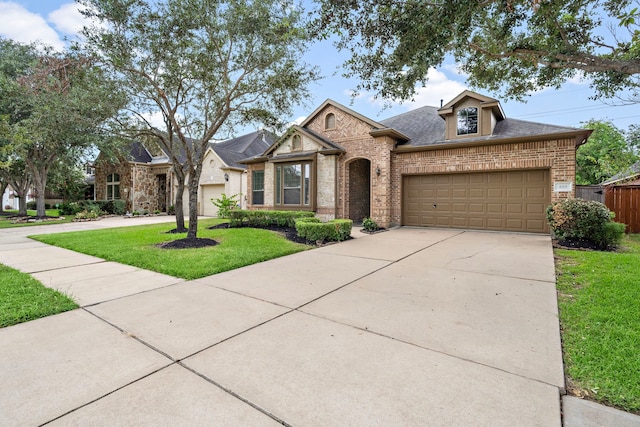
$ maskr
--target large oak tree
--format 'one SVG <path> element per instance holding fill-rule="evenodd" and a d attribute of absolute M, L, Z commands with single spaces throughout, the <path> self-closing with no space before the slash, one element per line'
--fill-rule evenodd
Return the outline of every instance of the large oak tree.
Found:
<path fill-rule="evenodd" d="M 629 96 L 637 101 L 640 87 L 640 14 L 637 0 L 481 0 L 459 1 L 393 0 L 317 0 L 320 13 L 314 26 L 317 34 L 324 37 L 338 36 L 337 47 L 351 50 L 351 57 L 346 64 L 346 75 L 361 77 L 361 82 L 356 89 L 372 91 L 386 99 L 408 99 L 413 95 L 417 84 L 425 84 L 428 68 L 441 66 L 452 55 L 472 85 L 501 93 L 507 98 L 523 98 L 526 94 L 544 87 L 557 87 L 579 73 L 591 81 L 595 97 Z"/>
<path fill-rule="evenodd" d="M 236 127 L 252 122 L 261 122 L 268 126 L 276 125 L 282 119 L 288 117 L 292 106 L 305 101 L 307 84 L 316 78 L 316 71 L 301 61 L 308 38 L 302 27 L 299 10 L 289 0 L 161 0 L 150 2 L 139 0 L 80 0 L 87 8 L 86 14 L 98 25 L 85 29 L 85 48 L 102 59 L 123 80 L 131 98 L 129 121 L 122 123 L 124 132 L 132 137 L 153 136 L 170 158 L 176 181 L 175 208 L 177 230 L 185 230 L 182 201 L 185 183 L 188 189 L 189 203 L 189 220 L 187 238 L 197 238 L 197 196 L 204 155 L 209 142 L 233 134 Z M 161 114 L 164 125 L 157 129 L 149 118 L 156 113 Z"/>

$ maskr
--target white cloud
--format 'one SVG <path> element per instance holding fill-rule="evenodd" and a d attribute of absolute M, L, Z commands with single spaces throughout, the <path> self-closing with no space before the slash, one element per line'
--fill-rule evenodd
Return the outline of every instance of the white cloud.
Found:
<path fill-rule="evenodd" d="M 69 3 L 61 5 L 57 10 L 51 12 L 48 16 L 48 21 L 52 23 L 58 31 L 68 35 L 77 35 L 86 23 L 86 19 L 80 12 L 81 6 L 75 3 Z"/>
<path fill-rule="evenodd" d="M 150 123 L 152 127 L 159 129 L 164 130 L 166 126 L 164 120 L 163 115 L 159 110 L 154 112 L 150 112 L 141 114 L 144 119 L 149 123 Z"/>
<path fill-rule="evenodd" d="M 301 116 L 297 118 L 290 123 L 289 126 L 295 125 L 299 125 L 306 120 L 307 116 Z"/>
<path fill-rule="evenodd" d="M 412 100 L 401 103 L 409 110 L 424 106 L 432 106 L 439 107 L 441 99 L 446 103 L 468 88 L 464 84 L 458 81 L 448 78 L 444 72 L 432 68 L 428 72 L 427 76 L 428 80 L 425 87 L 417 88 L 416 93 Z"/>
<path fill-rule="evenodd" d="M 43 17 L 37 14 L 30 12 L 20 5 L 13 2 L 1 1 L 0 6 L 0 35 L 21 43 L 25 43 L 40 42 L 51 46 L 55 49 L 59 50 L 64 48 L 64 43 L 56 32 L 47 23 Z"/>

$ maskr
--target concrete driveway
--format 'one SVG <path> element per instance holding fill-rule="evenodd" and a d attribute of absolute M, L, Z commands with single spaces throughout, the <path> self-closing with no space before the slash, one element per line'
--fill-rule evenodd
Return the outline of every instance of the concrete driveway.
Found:
<path fill-rule="evenodd" d="M 561 426 L 559 395 L 564 386 L 556 301 L 553 257 L 549 236 L 448 230 L 402 228 L 370 236 L 355 231 L 356 239 L 189 282 L 94 259 L 14 237 L 0 241 L 0 262 L 31 272 L 47 285 L 71 291 L 84 306 L 77 310 L 0 330 L 0 424 L 13 425 L 216 425 L 284 425 L 305 426 L 350 425 L 520 425 Z M 60 256 L 65 262 L 59 267 L 37 263 L 40 251 L 48 258 Z"/>

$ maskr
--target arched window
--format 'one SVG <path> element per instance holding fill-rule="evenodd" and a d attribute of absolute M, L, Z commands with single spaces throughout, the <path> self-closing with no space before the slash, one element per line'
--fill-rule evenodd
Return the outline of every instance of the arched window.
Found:
<path fill-rule="evenodd" d="M 335 115 L 332 113 L 330 113 L 325 116 L 325 129 L 335 129 Z"/>
<path fill-rule="evenodd" d="M 301 136 L 296 134 L 296 135 L 293 136 L 292 141 L 292 151 L 297 151 L 302 149 L 302 141 Z"/>
<path fill-rule="evenodd" d="M 113 173 L 108 175 L 107 174 L 106 195 L 106 199 L 109 200 L 120 199 L 120 175 Z"/>

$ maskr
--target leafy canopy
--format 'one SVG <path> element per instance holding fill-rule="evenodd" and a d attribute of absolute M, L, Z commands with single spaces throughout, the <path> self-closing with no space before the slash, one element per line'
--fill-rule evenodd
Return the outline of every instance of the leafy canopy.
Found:
<path fill-rule="evenodd" d="M 209 142 L 215 137 L 221 139 L 233 133 L 236 126 L 259 121 L 268 126 L 278 126 L 282 117 L 288 116 L 292 106 L 304 102 L 308 94 L 306 85 L 317 77 L 315 71 L 301 60 L 308 38 L 302 26 L 300 11 L 288 0 L 161 0 L 150 2 L 139 0 L 80 0 L 87 8 L 85 13 L 99 25 L 85 29 L 86 43 L 84 48 L 101 59 L 122 82 L 130 97 L 129 110 L 121 122 L 122 133 L 137 138 L 144 135 L 152 137 L 170 158 L 178 189 L 175 196 L 177 229 L 184 229 L 182 193 L 188 176 L 189 208 L 189 228 L 187 237 L 197 237 L 197 194 L 203 159 Z M 164 126 L 156 127 L 150 117 L 159 113 Z"/>
<path fill-rule="evenodd" d="M 441 66 L 451 54 L 467 77 L 471 85 L 502 93 L 504 97 L 521 99 L 530 92 L 545 87 L 558 87 L 569 78 L 582 74 L 591 80 L 595 97 L 610 97 L 628 89 L 632 96 L 638 96 L 640 88 L 640 13 L 635 0 L 487 0 L 465 1 L 379 0 L 318 0 L 319 15 L 314 24 L 314 31 L 322 38 L 338 34 L 337 48 L 350 50 L 351 58 L 346 62 L 347 76 L 358 76 L 363 80 L 356 89 L 371 91 L 386 99 L 410 99 L 417 84 L 425 84 L 428 68 Z"/>
<path fill-rule="evenodd" d="M 610 122 L 592 120 L 584 124 L 584 128 L 593 129 L 593 132 L 585 144 L 579 147 L 576 154 L 576 185 L 591 185 L 598 184 L 625 170 L 638 160 L 638 156 L 625 138 L 625 134 Z"/>

